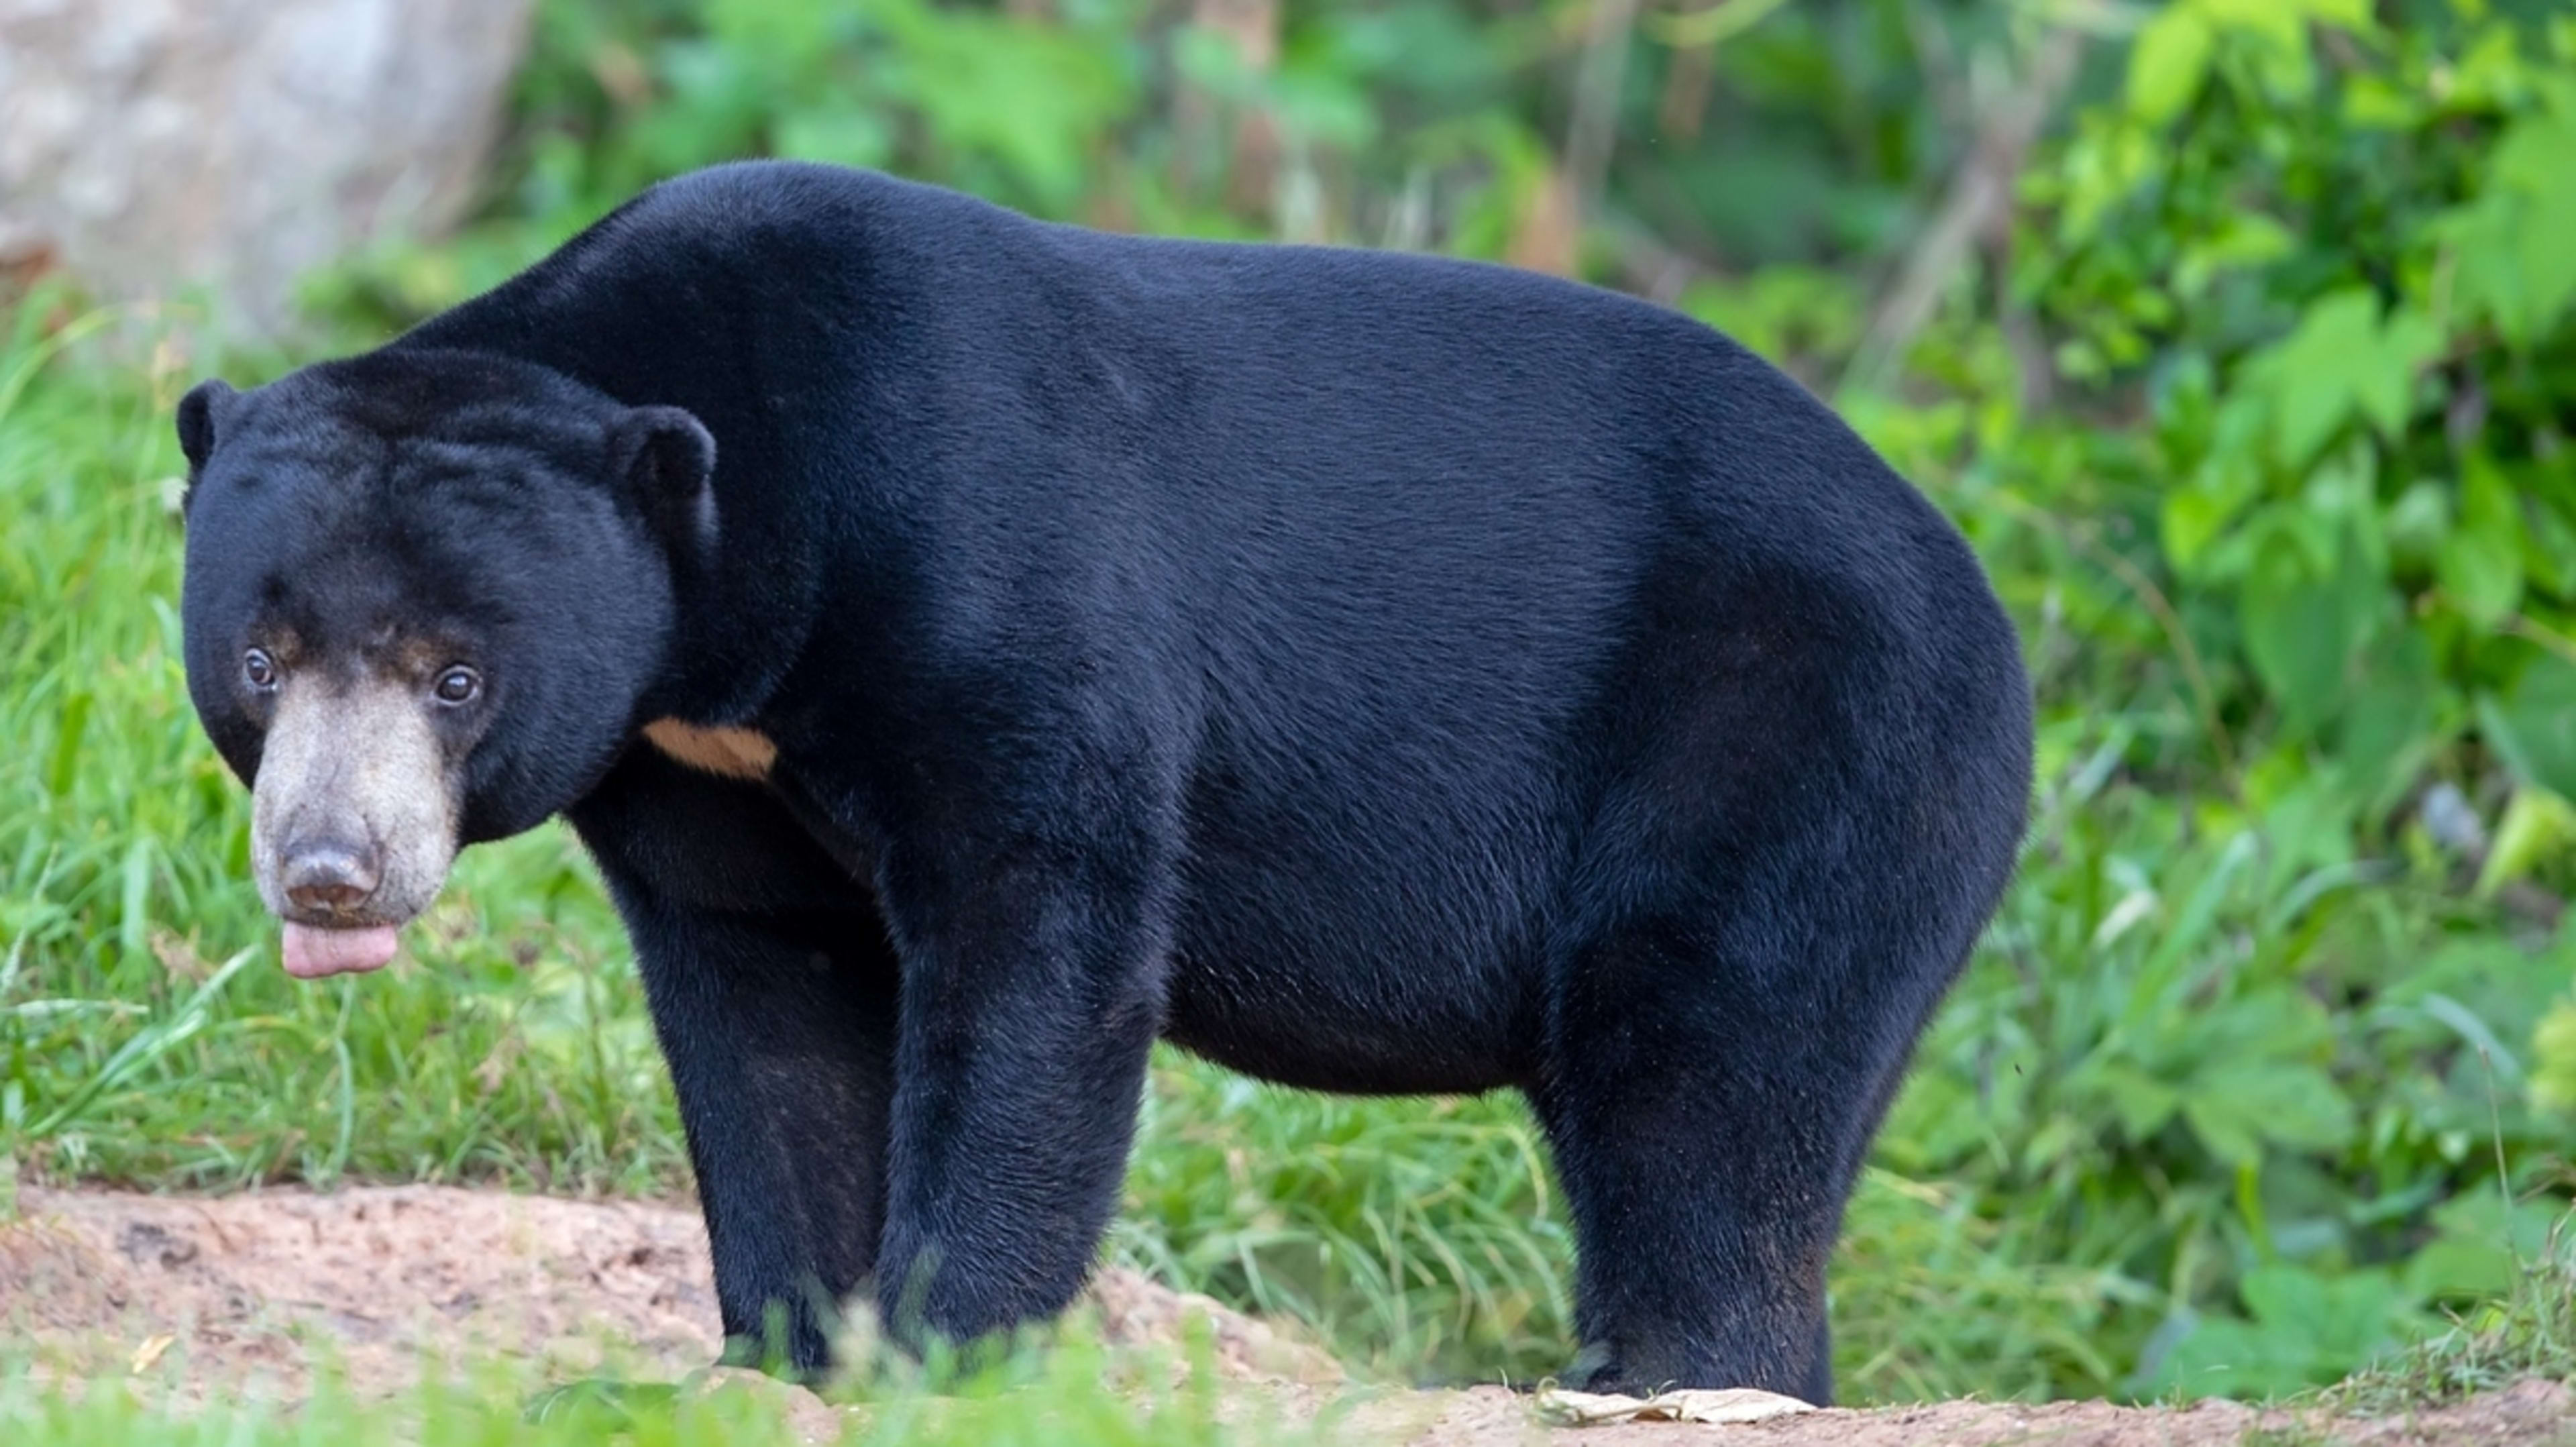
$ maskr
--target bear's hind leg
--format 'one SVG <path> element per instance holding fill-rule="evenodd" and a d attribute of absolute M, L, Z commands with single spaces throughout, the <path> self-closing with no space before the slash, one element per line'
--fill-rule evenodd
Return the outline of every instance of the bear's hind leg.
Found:
<path fill-rule="evenodd" d="M 1922 1023 L 1966 948 L 1953 930 L 1908 931 L 1888 901 L 1853 908 L 1829 871 L 1775 875 L 1779 888 L 1633 918 L 1566 957 L 1544 1067 L 1530 1090 L 1564 1184 L 1577 1235 L 1577 1323 L 1584 1346 L 1577 1385 L 1641 1393 L 1667 1387 L 1767 1389 L 1826 1405 L 1833 1395 L 1825 1278 L 1850 1188 Z"/>
<path fill-rule="evenodd" d="M 1830 1072 L 1817 1079 L 1810 1053 L 1750 1013 L 1655 986 L 1703 968 L 1686 921 L 1638 924 L 1580 954 L 1545 1070 L 1531 1092 L 1568 1200 L 1576 1237 L 1576 1323 L 1584 1352 L 1569 1380 L 1580 1389 L 1648 1394 L 1662 1388 L 1762 1388 L 1821 1403 L 1829 1396 L 1824 1275 L 1840 1211 L 1841 1130 L 1818 1098 L 1852 1091 Z"/>

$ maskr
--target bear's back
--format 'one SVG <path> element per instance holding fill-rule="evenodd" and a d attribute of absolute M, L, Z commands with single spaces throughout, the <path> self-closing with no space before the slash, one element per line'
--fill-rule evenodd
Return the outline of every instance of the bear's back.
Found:
<path fill-rule="evenodd" d="M 1046 648 L 1017 678 L 1072 678 L 1187 735 L 1190 856 L 1174 942 L 1176 1028 L 1211 1052 L 1279 1077 L 1303 1060 L 1406 1089 L 1493 1075 L 1532 1002 L 1522 991 L 1617 761 L 1604 741 L 1724 680 L 1641 672 L 1739 635 L 1755 651 L 1830 617 L 1905 606 L 1919 573 L 1974 567 L 1964 552 L 1944 563 L 1929 507 L 1796 384 L 1710 328 L 1630 297 L 1497 266 L 1379 252 L 1129 237 L 1033 221 L 969 197 L 861 171 L 749 162 L 665 182 L 500 291 L 422 329 L 423 340 L 497 347 L 571 372 L 621 400 L 690 406 L 717 435 L 719 514 L 790 533 L 863 540 L 827 557 L 817 606 L 860 642 L 846 658 L 900 656 L 943 676 Z M 1258 1007 L 1266 977 L 1304 983 L 1310 1008 L 1292 1017 Z"/>

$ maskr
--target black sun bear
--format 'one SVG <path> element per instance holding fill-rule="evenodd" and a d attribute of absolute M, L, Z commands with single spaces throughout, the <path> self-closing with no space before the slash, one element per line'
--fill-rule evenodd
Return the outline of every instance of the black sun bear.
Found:
<path fill-rule="evenodd" d="M 2033 721 L 2016 634 L 1961 535 L 1816 398 L 1715 330 L 1639 299 L 1492 265 L 1354 250 L 1130 238 L 1034 221 L 962 195 L 859 171 L 745 162 L 658 184 L 516 278 L 374 349 L 242 391 L 205 381 L 177 409 L 189 486 L 183 620 L 189 689 L 206 733 L 253 794 L 253 871 L 299 976 L 380 966 L 462 848 L 563 816 L 595 859 L 628 931 L 687 1131 L 728 1334 L 768 1338 L 799 1369 L 827 1365 L 834 1309 L 872 1300 L 899 1341 L 968 1340 L 1059 1312 L 1082 1286 L 1115 1205 L 1155 1040 L 1287 1086 L 1364 1094 L 1523 1091 L 1550 1143 L 1577 1237 L 1575 1385 L 1749 1387 L 1830 1399 L 1825 1273 L 1853 1180 L 1921 1031 L 1999 902 L 2026 823 Z"/>

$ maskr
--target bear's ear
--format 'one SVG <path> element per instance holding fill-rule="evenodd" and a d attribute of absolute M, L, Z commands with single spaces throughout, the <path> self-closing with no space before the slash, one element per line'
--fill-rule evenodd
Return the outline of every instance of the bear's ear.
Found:
<path fill-rule="evenodd" d="M 626 410 L 611 427 L 609 442 L 612 473 L 674 547 L 699 555 L 714 547 L 716 520 L 711 481 L 716 455 L 714 438 L 692 414 L 678 407 L 650 406 Z"/>
<path fill-rule="evenodd" d="M 192 472 L 202 468 L 214 447 L 222 415 L 238 393 L 221 379 L 208 379 L 190 390 L 178 403 L 175 421 L 179 441 Z"/>

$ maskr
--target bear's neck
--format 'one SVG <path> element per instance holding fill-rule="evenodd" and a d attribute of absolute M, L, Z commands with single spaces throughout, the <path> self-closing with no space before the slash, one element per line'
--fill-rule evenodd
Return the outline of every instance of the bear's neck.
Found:
<path fill-rule="evenodd" d="M 738 257 L 710 259 L 664 237 L 650 245 L 611 234 L 573 245 L 500 287 L 421 324 L 389 347 L 439 347 L 495 353 L 552 369 L 626 406 L 667 405 L 688 409 L 716 439 L 717 544 L 711 566 L 674 563 L 673 589 L 679 625 L 661 675 L 641 703 L 653 715 L 716 723 L 747 721 L 759 714 L 794 668 L 815 617 L 830 605 L 817 540 L 845 532 L 832 513 L 849 502 L 818 482 L 827 461 L 803 454 L 798 439 L 829 434 L 806 414 L 856 385 L 827 347 L 798 345 L 798 332 L 813 330 L 812 314 L 781 315 L 779 290 L 744 274 L 767 270 Z"/>

